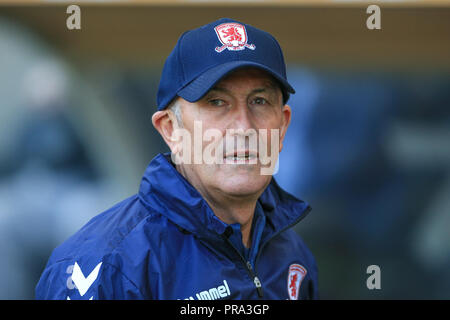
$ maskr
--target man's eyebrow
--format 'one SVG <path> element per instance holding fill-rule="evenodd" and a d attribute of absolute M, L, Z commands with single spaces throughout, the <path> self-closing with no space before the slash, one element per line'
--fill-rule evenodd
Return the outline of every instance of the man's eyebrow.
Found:
<path fill-rule="evenodd" d="M 269 91 L 266 89 L 268 88 L 255 88 L 257 89 L 253 89 L 251 92 L 252 94 L 257 93 L 261 93 Z"/>
<path fill-rule="evenodd" d="M 267 81 L 267 86 L 272 89 L 276 91 L 278 90 L 276 89 L 280 89 L 281 91 L 281 87 L 279 83 L 279 82 L 274 79 L 271 79 Z"/>
<path fill-rule="evenodd" d="M 258 88 L 253 89 L 251 92 L 252 93 L 261 93 L 265 92 L 272 93 L 276 93 L 279 88 L 276 84 L 272 82 L 268 82 L 266 86 Z"/>
<path fill-rule="evenodd" d="M 272 82 L 270 82 L 267 87 L 262 87 L 253 89 L 251 92 L 252 93 L 260 93 L 268 91 L 276 91 L 278 87 L 277 85 Z M 231 92 L 227 89 L 222 87 L 216 86 L 209 90 L 209 92 L 217 91 L 226 93 L 230 93 Z"/>
<path fill-rule="evenodd" d="M 227 89 L 222 87 L 216 86 L 215 86 L 211 88 L 208 92 L 216 91 L 228 93 L 231 92 Z"/>

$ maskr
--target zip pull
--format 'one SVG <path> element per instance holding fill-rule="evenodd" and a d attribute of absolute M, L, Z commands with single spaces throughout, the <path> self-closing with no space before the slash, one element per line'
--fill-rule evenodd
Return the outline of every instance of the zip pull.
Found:
<path fill-rule="evenodd" d="M 241 260 L 244 264 L 246 267 L 251 278 L 253 278 L 253 282 L 257 290 L 259 298 L 263 298 L 263 292 L 262 285 L 259 279 L 256 275 L 250 262 L 251 261 L 246 261 L 246 260 L 242 255 L 235 247 L 228 237 L 230 236 L 230 235 L 233 231 L 231 227 L 227 227 L 227 228 L 222 236 L 226 241 L 235 251 L 239 256 Z"/>
<path fill-rule="evenodd" d="M 255 286 L 258 288 L 260 288 L 259 293 L 261 292 L 261 295 L 260 295 L 262 298 L 262 286 L 260 281 L 258 277 L 256 276 L 255 275 L 254 282 Z"/>
<path fill-rule="evenodd" d="M 250 273 L 253 278 L 253 282 L 257 290 L 258 294 L 258 295 L 261 299 L 263 296 L 263 292 L 262 285 L 259 279 L 255 273 L 254 272 L 251 264 L 248 260 L 246 264 Z"/>

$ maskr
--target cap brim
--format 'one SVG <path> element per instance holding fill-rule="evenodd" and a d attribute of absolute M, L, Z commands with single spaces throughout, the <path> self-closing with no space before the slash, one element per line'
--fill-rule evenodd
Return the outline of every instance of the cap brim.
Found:
<path fill-rule="evenodd" d="M 234 61 L 225 63 L 207 70 L 195 79 L 178 91 L 177 95 L 190 102 L 194 102 L 200 99 L 218 82 L 224 77 L 237 69 L 245 67 L 253 67 L 261 69 L 267 72 L 280 82 L 279 83 L 284 87 L 280 88 L 286 93 L 295 93 L 295 91 L 292 87 L 283 77 L 264 65 L 248 61 Z"/>

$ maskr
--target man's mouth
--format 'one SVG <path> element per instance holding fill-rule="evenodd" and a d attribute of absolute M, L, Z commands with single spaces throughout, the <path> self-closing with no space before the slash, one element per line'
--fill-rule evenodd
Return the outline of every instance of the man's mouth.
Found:
<path fill-rule="evenodd" d="M 226 163 L 243 163 L 256 164 L 258 157 L 258 152 L 254 151 L 244 150 L 246 151 L 237 151 L 229 153 L 228 153 L 224 156 L 225 162 Z"/>

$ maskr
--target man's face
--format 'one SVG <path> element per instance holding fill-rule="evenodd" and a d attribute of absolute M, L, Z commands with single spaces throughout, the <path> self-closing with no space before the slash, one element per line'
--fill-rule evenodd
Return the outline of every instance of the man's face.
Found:
<path fill-rule="evenodd" d="M 210 194 L 214 198 L 213 193 L 220 193 L 224 195 L 242 197 L 254 195 L 258 197 L 269 183 L 271 178 L 271 174 L 264 173 L 264 168 L 275 165 L 290 118 L 290 107 L 282 104 L 282 92 L 272 77 L 261 69 L 239 69 L 223 79 L 216 85 L 199 101 L 192 103 L 180 98 L 183 128 L 189 132 L 192 139 L 191 148 L 191 164 L 181 163 L 179 169 L 191 183 L 202 193 Z M 194 153 L 201 150 L 203 158 L 200 164 L 195 164 Z M 217 133 L 211 140 L 205 139 L 204 133 L 209 131 Z M 222 161 L 218 161 L 206 163 L 208 154 Z M 270 165 L 266 162 L 271 159 Z M 201 135 L 198 134 L 201 127 Z"/>

